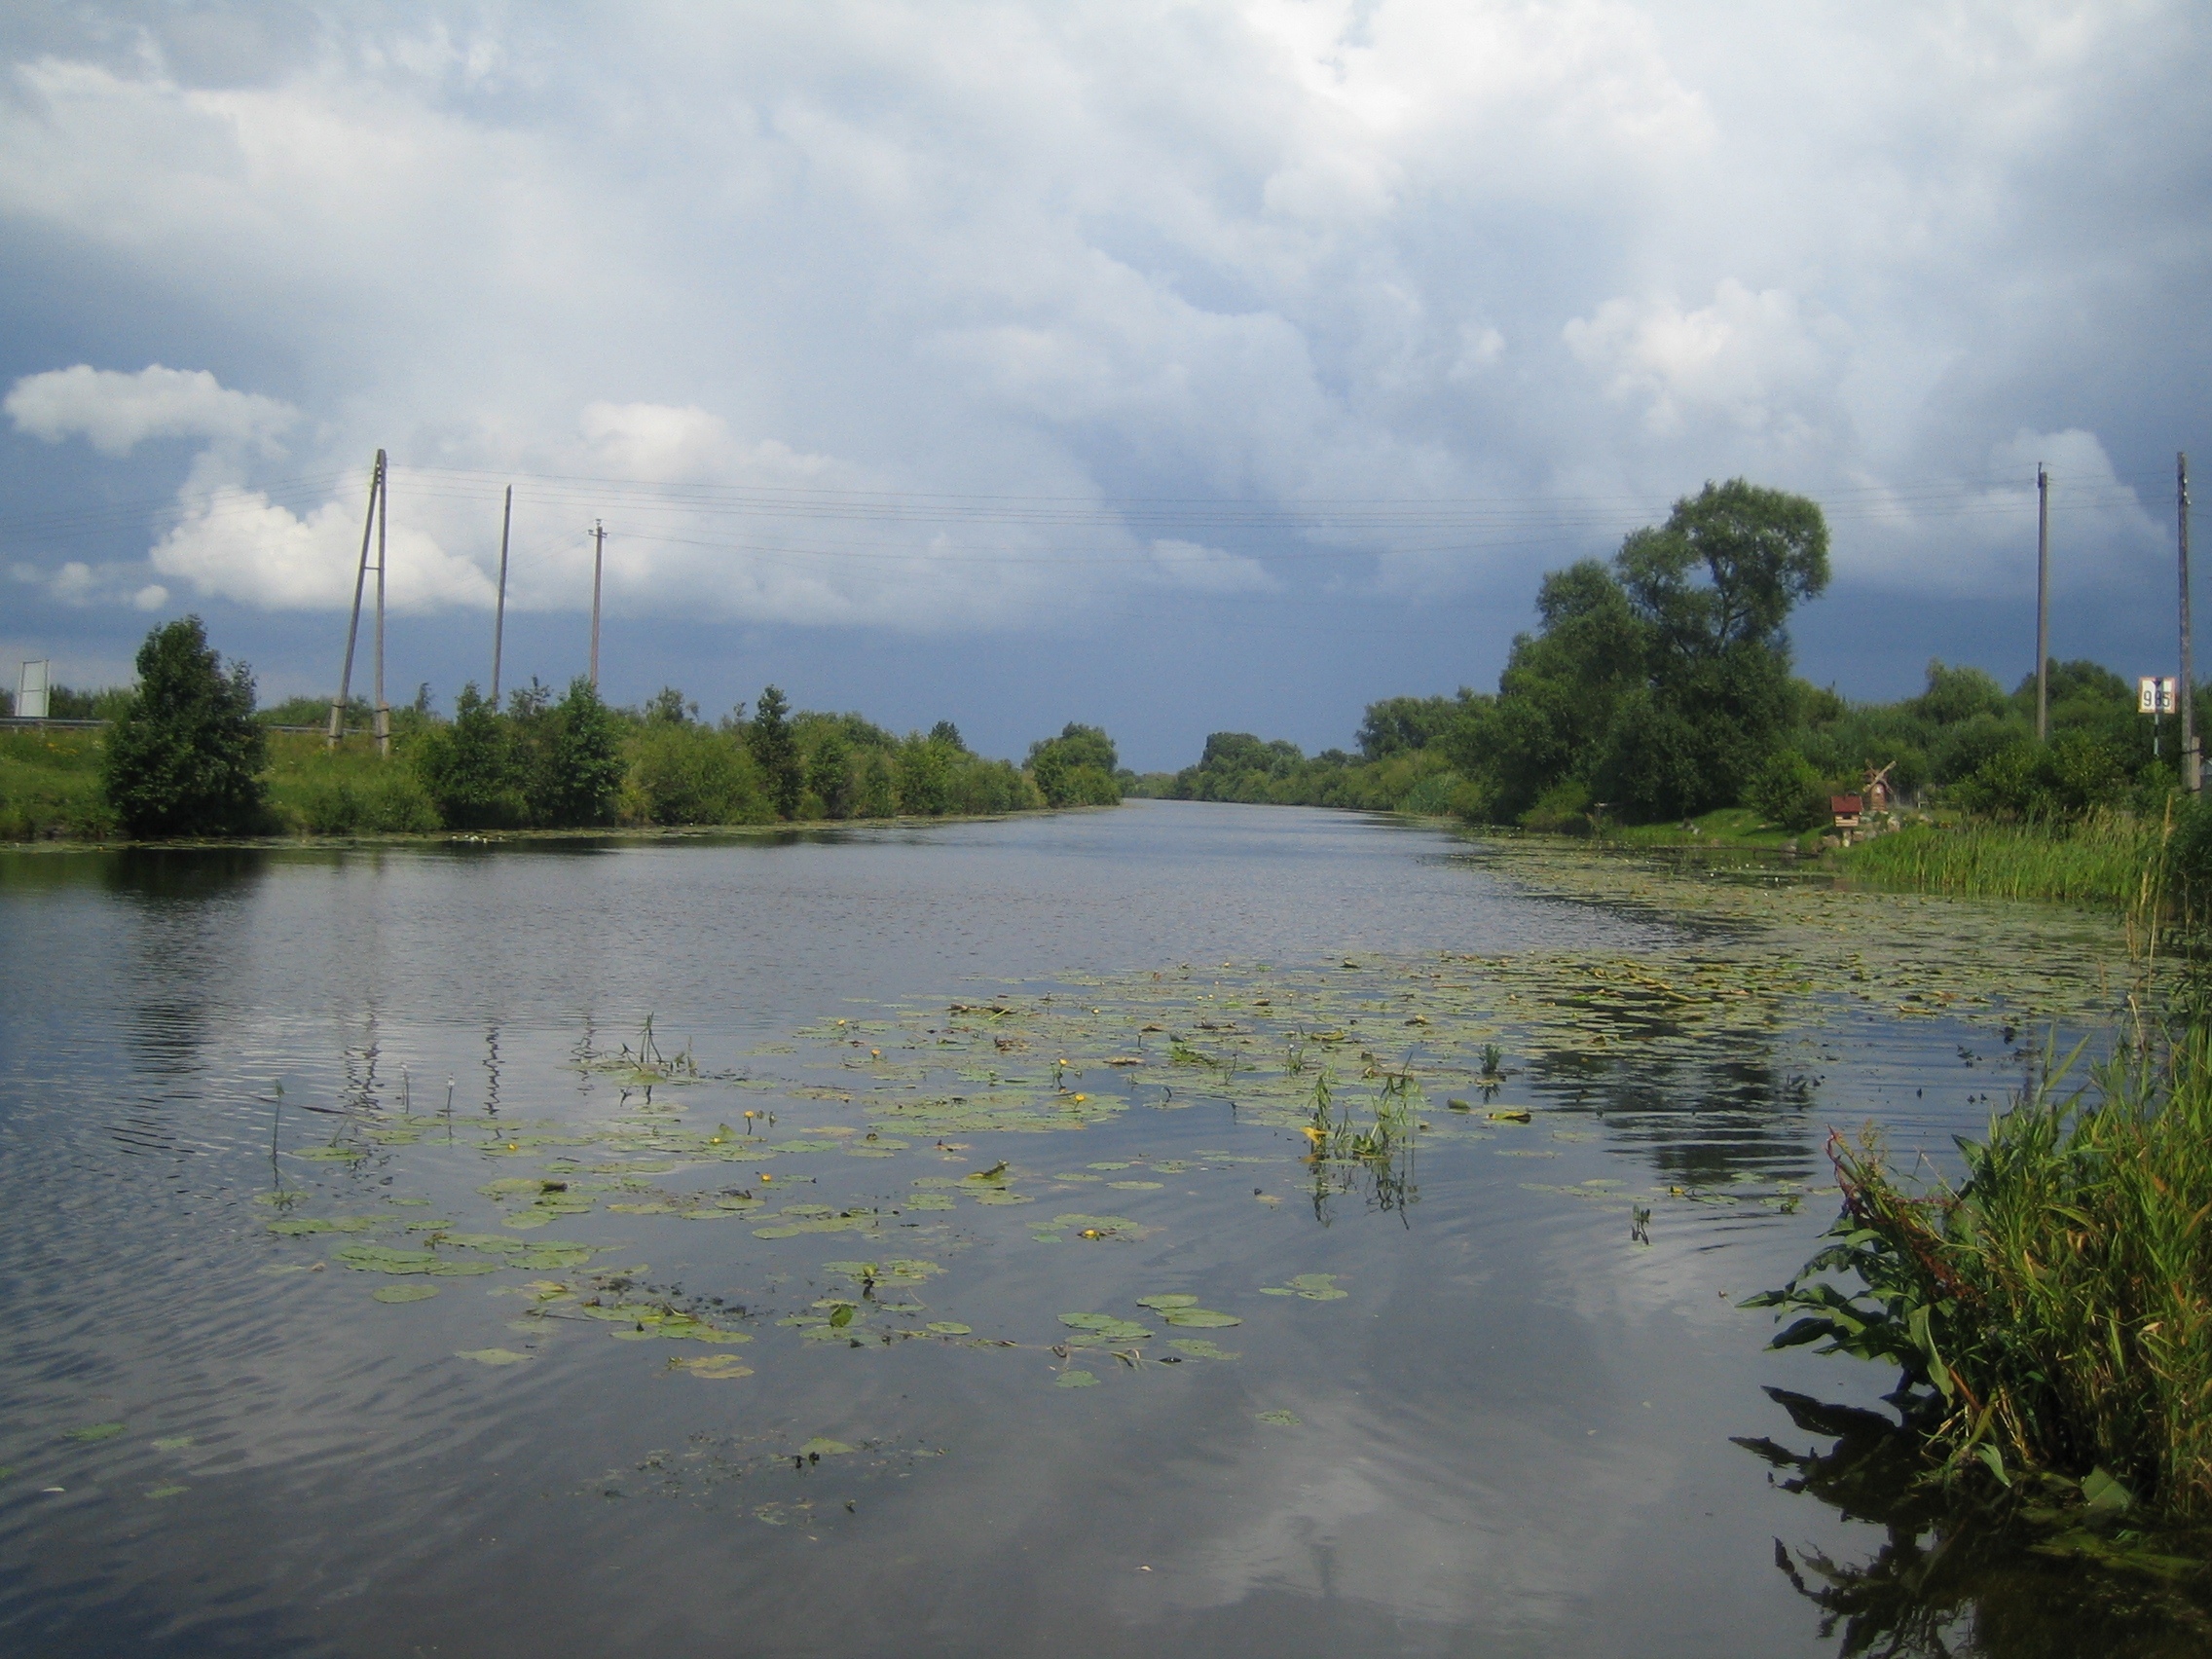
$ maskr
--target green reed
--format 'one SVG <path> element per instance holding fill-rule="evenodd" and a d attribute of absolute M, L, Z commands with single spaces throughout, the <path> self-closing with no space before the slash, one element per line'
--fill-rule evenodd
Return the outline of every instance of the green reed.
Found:
<path fill-rule="evenodd" d="M 1832 858 L 1854 883 L 1882 889 L 1937 893 L 1965 897 L 2123 904 L 2135 900 L 2147 866 L 2157 864 L 2165 828 L 2157 821 L 2118 814 L 2098 814 L 2082 821 L 2063 824 L 1979 824 L 1961 828 L 1914 827 L 1838 850 Z"/>
<path fill-rule="evenodd" d="M 1972 1457 L 2003 1481 L 2027 1468 L 2079 1478 L 2092 1495 L 2117 1480 L 2130 1496 L 2180 1520 L 2212 1518 L 2212 1020 L 2194 1014 L 2152 1042 L 2130 1042 L 2083 1087 L 2067 1088 L 2068 1065 L 2055 1065 L 1993 1122 L 1984 1141 L 1959 1140 L 1966 1172 L 1959 1185 L 1912 1183 L 1891 1168 L 1878 1134 L 1830 1144 L 1845 1202 L 1828 1245 L 1788 1286 L 1751 1301 L 1801 1315 L 1774 1340 L 1777 1347 L 1809 1344 L 1899 1365 L 1910 1412 L 1953 1469 Z M 1829 1274 L 1856 1276 L 1861 1289 L 1829 1282 Z"/>

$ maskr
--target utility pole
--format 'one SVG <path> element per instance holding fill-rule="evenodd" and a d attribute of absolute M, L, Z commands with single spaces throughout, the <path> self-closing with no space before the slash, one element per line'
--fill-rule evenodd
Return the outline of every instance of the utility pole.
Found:
<path fill-rule="evenodd" d="M 387 468 L 380 464 L 377 508 L 377 574 L 375 632 L 375 732 L 380 758 L 388 758 L 390 751 L 389 711 L 386 695 L 385 669 L 387 534 L 388 487 Z"/>
<path fill-rule="evenodd" d="M 495 650 L 491 681 L 491 707 L 496 714 L 498 709 L 503 639 L 503 613 L 508 563 L 509 534 L 511 525 L 512 488 L 510 484 L 505 491 L 500 547 L 495 631 Z"/>
<path fill-rule="evenodd" d="M 383 491 L 386 468 L 386 454 L 379 448 L 374 459 L 358 567 L 340 688 L 332 704 L 326 747 L 335 748 L 343 735 L 343 723 L 350 699 L 350 682 L 371 535 Z"/>
<path fill-rule="evenodd" d="M 598 690 L 601 619 L 601 601 L 605 531 L 602 521 L 595 520 L 593 531 L 595 553 L 589 675 L 594 692 Z"/>
<path fill-rule="evenodd" d="M 2186 453 L 2177 453 L 2177 498 L 2179 574 L 2180 666 L 2179 698 L 2181 724 L 2182 784 L 2194 795 L 2201 790 L 2201 760 L 2194 716 L 2194 685 L 2193 677 L 2189 554 L 2190 502 Z"/>
<path fill-rule="evenodd" d="M 2039 745 L 2048 740 L 2048 712 L 2049 616 L 2048 478 L 2043 463 L 2039 462 L 2037 481 L 2039 500 L 2039 571 L 2036 672 L 2037 689 L 2036 734 Z"/>

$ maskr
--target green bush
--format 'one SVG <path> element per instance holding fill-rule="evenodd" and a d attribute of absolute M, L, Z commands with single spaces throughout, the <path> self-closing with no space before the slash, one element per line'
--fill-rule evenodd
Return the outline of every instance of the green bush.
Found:
<path fill-rule="evenodd" d="M 1100 728 L 1070 721 L 1056 738 L 1040 740 L 1032 745 L 1025 765 L 1044 800 L 1051 807 L 1117 804 L 1122 796 L 1116 777 L 1119 756 L 1111 738 Z"/>
<path fill-rule="evenodd" d="M 431 832 L 441 828 L 440 816 L 430 796 L 411 768 L 399 763 L 385 763 L 368 775 L 309 779 L 279 804 L 300 832 L 334 835 Z"/>
<path fill-rule="evenodd" d="M 103 746 L 103 791 L 126 833 L 138 838 L 253 833 L 269 828 L 265 784 L 260 775 L 267 754 L 266 735 L 254 719 L 254 677 L 241 661 L 225 674 L 219 654 L 208 647 L 202 618 L 191 614 L 151 630 L 137 655 L 138 689 Z"/>
<path fill-rule="evenodd" d="M 845 819 L 851 815 L 856 795 L 850 749 L 841 733 L 831 727 L 817 742 L 807 767 L 808 789 L 819 802 L 821 815 L 833 820 Z"/>
<path fill-rule="evenodd" d="M 1787 830 L 1799 833 L 1830 822 L 1829 790 L 1819 772 L 1795 750 L 1784 749 L 1771 756 L 1755 774 L 1744 803 L 1758 812 L 1763 820 Z"/>
<path fill-rule="evenodd" d="M 2065 1094 L 2053 1078 L 1994 1120 L 1984 1142 L 1960 1141 L 1967 1177 L 1957 1188 L 1909 1184 L 1890 1168 L 1877 1139 L 1831 1143 L 1845 1206 L 1824 1250 L 1785 1288 L 1751 1300 L 1799 1316 L 1773 1341 L 1778 1347 L 1812 1344 L 1900 1367 L 1907 1412 L 1957 1467 L 1974 1459 L 2007 1482 L 2023 1468 L 2054 1470 L 2122 1507 L 2134 1499 L 2181 1518 L 2212 1516 L 2212 1232 L 2203 1223 L 2212 1206 L 2212 1032 L 2199 1023 L 2101 1069 L 2091 1090 Z"/>
<path fill-rule="evenodd" d="M 1559 781 L 1545 790 L 1530 808 L 1523 814 L 1521 822 L 1524 828 L 1544 832 L 1585 836 L 1593 832 L 1592 809 L 1593 799 L 1588 786 L 1579 779 L 1569 778 Z"/>
<path fill-rule="evenodd" d="M 528 813 L 512 738 L 506 721 L 482 698 L 473 681 L 460 694 L 451 725 L 433 725 L 410 746 L 409 756 L 428 797 L 446 827 L 465 830 L 509 828 L 525 823 Z"/>
<path fill-rule="evenodd" d="M 869 752 L 862 766 L 858 802 L 858 816 L 870 819 L 888 819 L 897 815 L 899 808 L 897 776 L 890 756 L 878 748 Z"/>
<path fill-rule="evenodd" d="M 638 739 L 629 775 L 626 815 L 634 821 L 659 825 L 766 823 L 776 818 L 750 753 L 733 735 L 695 726 L 656 723 L 646 727 Z"/>
<path fill-rule="evenodd" d="M 771 684 L 763 690 L 746 733 L 748 745 L 766 792 L 779 816 L 789 820 L 796 815 L 805 784 L 803 762 L 788 718 L 788 703 L 780 689 Z"/>
<path fill-rule="evenodd" d="M 561 699 L 516 720 L 522 784 L 531 824 L 544 828 L 580 828 L 613 823 L 627 767 L 620 753 L 622 734 L 616 716 L 602 702 L 587 677 L 578 676 Z"/>

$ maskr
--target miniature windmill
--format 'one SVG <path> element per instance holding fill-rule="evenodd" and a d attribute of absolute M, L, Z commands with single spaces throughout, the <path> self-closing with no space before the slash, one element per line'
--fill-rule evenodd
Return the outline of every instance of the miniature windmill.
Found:
<path fill-rule="evenodd" d="M 1888 813 L 1893 803 L 1893 791 L 1888 779 L 1897 762 L 1893 761 L 1877 769 L 1869 765 L 1865 770 L 1865 806 L 1868 813 Z"/>

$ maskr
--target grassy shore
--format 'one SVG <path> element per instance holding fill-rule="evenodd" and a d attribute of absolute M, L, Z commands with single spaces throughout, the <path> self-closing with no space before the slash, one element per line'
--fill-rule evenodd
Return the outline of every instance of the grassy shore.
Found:
<path fill-rule="evenodd" d="M 2062 1065 L 1993 1121 L 1986 1140 L 1960 1142 L 1967 1173 L 1958 1186 L 1912 1184 L 1889 1167 L 1877 1137 L 1831 1146 L 1845 1201 L 1828 1246 L 1785 1289 L 1752 1300 L 1798 1315 L 1775 1346 L 1806 1345 L 1897 1364 L 1904 1374 L 1909 1413 L 1953 1469 L 1973 1463 L 2009 1488 L 2026 1475 L 2070 1484 L 2087 1511 L 2212 1521 L 2212 1027 L 2198 1014 L 2167 1038 L 2154 1034 L 2128 1046 L 2084 1088 L 2069 1087 Z"/>
<path fill-rule="evenodd" d="M 1915 827 L 1830 852 L 1828 861 L 1854 884 L 1889 890 L 1946 894 L 1960 897 L 2041 900 L 2120 906 L 2139 901 L 2147 875 L 2155 877 L 2161 857 L 2162 825 L 2129 817 L 2107 815 L 2060 826 L 1985 824 L 1961 827 Z"/>

